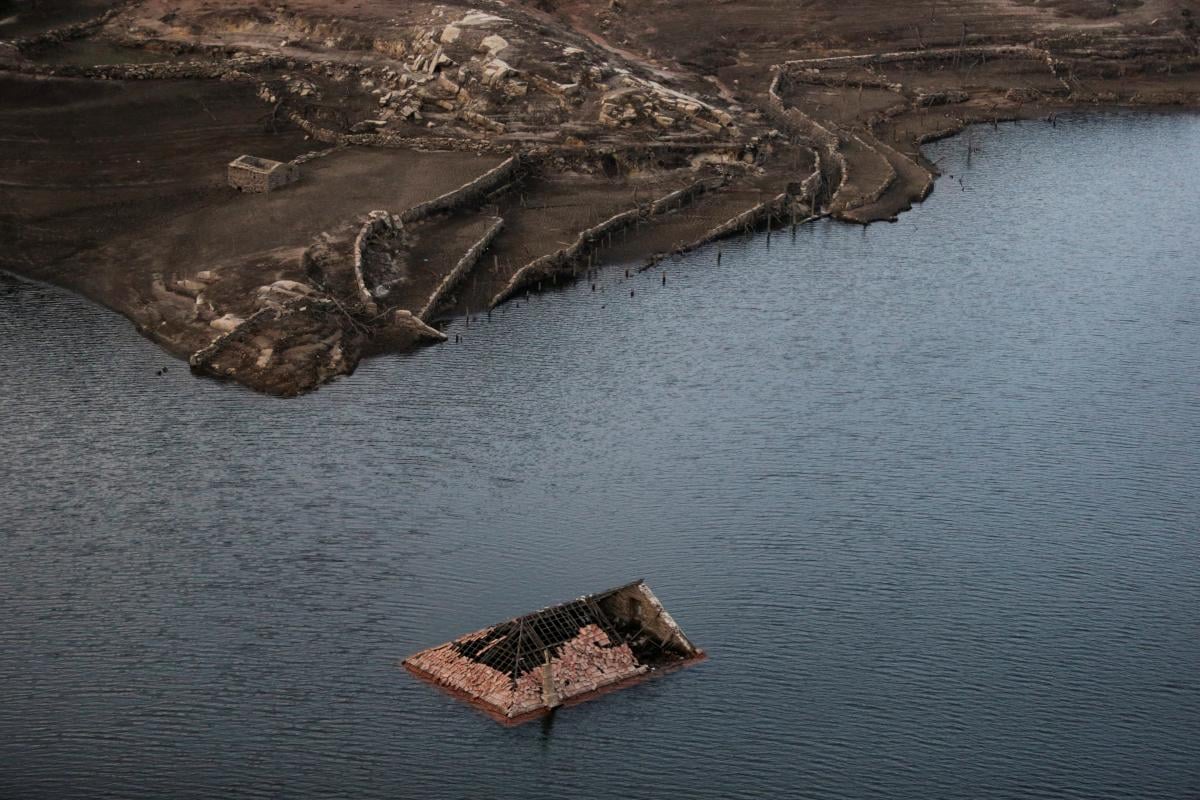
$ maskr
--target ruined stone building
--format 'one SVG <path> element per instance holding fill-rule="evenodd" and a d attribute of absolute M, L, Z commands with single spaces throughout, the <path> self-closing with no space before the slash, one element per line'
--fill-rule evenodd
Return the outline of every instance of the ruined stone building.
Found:
<path fill-rule="evenodd" d="M 664 668 L 682 665 L 705 657 L 688 639 L 646 584 L 640 581 L 515 618 L 416 654 L 402 663 L 411 672 L 446 689 L 506 724 L 529 720 L 565 703 L 581 701 L 603 690 L 625 684 Z"/>
<path fill-rule="evenodd" d="M 228 182 L 232 187 L 244 192 L 262 193 L 274 190 L 296 181 L 299 177 L 299 167 L 294 164 L 280 162 L 248 155 L 243 155 L 228 164 Z"/>

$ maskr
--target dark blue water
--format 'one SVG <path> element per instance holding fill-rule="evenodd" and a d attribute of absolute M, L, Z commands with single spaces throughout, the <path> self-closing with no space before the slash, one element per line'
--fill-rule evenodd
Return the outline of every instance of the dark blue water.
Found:
<path fill-rule="evenodd" d="M 115 316 L 52 290 L 23 286 L 0 298 L 0 793 L 5 798 L 187 797 L 1196 798 L 1200 792 L 1200 118 L 1107 117 L 977 131 L 971 168 L 957 139 L 931 149 L 947 174 L 929 201 L 893 226 L 804 225 L 796 234 L 731 242 L 666 265 L 670 276 L 607 274 L 604 294 L 577 287 L 535 298 L 456 331 L 465 342 L 367 362 L 356 375 L 301 400 L 280 401 L 191 376 Z M 644 576 L 710 661 L 559 714 L 549 723 L 504 729 L 395 668 L 404 655 L 508 616 Z"/>

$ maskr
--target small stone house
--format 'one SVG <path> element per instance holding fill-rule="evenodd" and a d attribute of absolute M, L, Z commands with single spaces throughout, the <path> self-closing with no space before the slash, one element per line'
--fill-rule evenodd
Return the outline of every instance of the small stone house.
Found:
<path fill-rule="evenodd" d="M 299 179 L 299 167 L 294 164 L 280 162 L 248 155 L 243 155 L 228 164 L 228 182 L 232 187 L 244 192 L 262 193 L 276 190 Z"/>

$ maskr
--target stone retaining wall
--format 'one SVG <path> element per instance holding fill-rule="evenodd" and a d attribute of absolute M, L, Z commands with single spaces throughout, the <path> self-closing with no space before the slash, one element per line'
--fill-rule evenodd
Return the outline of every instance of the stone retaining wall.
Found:
<path fill-rule="evenodd" d="M 797 109 L 787 106 L 780 93 L 785 75 L 783 68 L 777 70 L 768 90 L 768 108 L 776 122 L 782 124 L 788 132 L 806 139 L 827 150 L 836 150 L 840 143 L 840 138 L 832 131 Z"/>
<path fill-rule="evenodd" d="M 724 183 L 723 179 L 718 185 L 712 185 L 712 181 L 700 180 L 688 186 L 667 195 L 651 204 L 650 209 L 650 215 L 657 215 L 692 202 L 699 196 L 712 189 L 718 188 Z"/>
<path fill-rule="evenodd" d="M 528 286 L 537 281 L 553 277 L 587 250 L 595 240 L 611 232 L 635 223 L 642 218 L 643 212 L 639 207 L 618 214 L 582 232 L 573 243 L 566 247 L 541 257 L 525 265 L 514 274 L 505 288 L 492 299 L 490 306 L 494 307 L 515 295 Z"/>
<path fill-rule="evenodd" d="M 497 218 L 493 224 L 480 240 L 476 242 L 456 264 L 452 270 L 436 288 L 420 311 L 416 316 L 419 320 L 427 323 L 446 296 L 474 267 L 483 253 L 491 244 L 504 227 L 504 219 Z"/>
<path fill-rule="evenodd" d="M 36 36 L 22 38 L 12 41 L 21 51 L 60 43 L 84 37 L 96 29 L 104 25 L 128 8 L 137 4 L 140 0 L 126 0 L 128 1 L 114 6 L 97 17 L 67 26 L 49 30 Z"/>
<path fill-rule="evenodd" d="M 791 208 L 793 199 L 786 191 L 767 201 L 760 203 L 722 224 L 712 229 L 685 249 L 691 249 L 724 238 L 757 229 L 765 222 L 787 216 Z"/>
<path fill-rule="evenodd" d="M 378 311 L 376 303 L 366 285 L 363 266 L 369 239 L 393 233 L 403 225 L 387 211 L 377 210 L 369 213 L 366 221 L 357 234 L 353 247 L 353 274 L 359 299 L 367 313 L 374 314 Z"/>
<path fill-rule="evenodd" d="M 512 147 L 507 144 L 476 140 L 469 140 L 446 137 L 418 137 L 389 133 L 373 133 L 347 134 L 320 127 L 309 121 L 296 111 L 292 110 L 288 114 L 289 120 L 316 141 L 333 145 L 357 145 L 381 147 L 403 148 L 417 150 L 438 150 L 471 151 L 479 153 L 490 153 L 511 152 Z"/>
<path fill-rule="evenodd" d="M 780 93 L 782 82 L 785 78 L 785 69 L 779 68 L 769 87 L 767 111 L 771 119 L 788 133 L 799 138 L 813 146 L 821 157 L 817 160 L 821 166 L 823 187 L 827 190 L 827 199 L 831 199 L 840 191 L 847 177 L 846 160 L 840 151 L 841 139 L 838 134 L 796 109 L 786 105 Z M 822 199 L 818 196 L 814 205 L 819 206 Z"/>
<path fill-rule="evenodd" d="M 780 73 L 792 75 L 807 70 L 812 70 L 926 61 L 942 61 L 969 58 L 1006 58 L 1038 61 L 1043 62 L 1068 94 L 1073 90 L 1068 80 L 1063 74 L 1065 66 L 1046 49 L 1027 45 L 979 45 L 981 46 L 937 48 L 859 55 L 830 57 L 788 61 L 780 65 Z"/>
<path fill-rule="evenodd" d="M 935 181 L 934 175 L 926 168 L 918 162 L 893 148 L 880 140 L 877 140 L 877 148 L 881 148 L 887 150 L 897 158 L 906 159 L 913 162 L 924 173 L 925 179 L 923 183 L 915 197 L 916 201 L 922 201 L 926 199 L 933 190 Z"/>
<path fill-rule="evenodd" d="M 857 194 L 845 198 L 838 209 L 841 212 L 850 211 L 876 202 L 898 177 L 894 168 L 884 155 L 879 152 L 877 148 L 867 142 L 855 133 L 853 137 L 860 145 L 876 155 L 882 162 L 886 168 L 884 178 L 877 184 Z M 844 179 L 837 194 L 831 201 L 831 207 L 838 204 L 846 183 Z"/>
<path fill-rule="evenodd" d="M 713 228 L 699 238 L 672 252 L 679 253 L 686 253 L 718 240 L 760 229 L 769 221 L 790 219 L 793 225 L 813 220 L 817 215 L 809 215 L 800 220 L 794 216 L 796 199 L 804 194 L 806 186 L 811 192 L 811 183 L 822 178 L 818 169 L 801 184 L 801 195 L 794 195 L 785 192 L 748 210 L 724 223 Z M 653 259 L 642 270 L 652 267 L 658 262 Z"/>
<path fill-rule="evenodd" d="M 512 156 L 494 168 L 457 188 L 438 197 L 408 209 L 399 216 L 402 223 L 409 223 L 424 219 L 435 214 L 448 212 L 460 207 L 479 203 L 500 187 L 514 179 L 523 165 L 523 158 L 520 154 Z"/>
<path fill-rule="evenodd" d="M 959 123 L 940 129 L 923 133 L 916 138 L 917 143 L 921 145 L 953 136 L 963 131 L 965 127 L 965 123 Z"/>
<path fill-rule="evenodd" d="M 332 147 L 307 152 L 291 160 L 289 163 L 295 166 L 299 166 L 327 156 L 346 148 L 342 145 L 337 145 Z"/>
<path fill-rule="evenodd" d="M 818 202 L 824 178 L 823 156 L 820 149 L 814 147 L 810 148 L 814 160 L 814 170 L 801 184 L 799 194 L 795 197 L 807 200 L 811 213 L 817 213 L 819 204 Z"/>
<path fill-rule="evenodd" d="M 586 229 L 568 246 L 530 262 L 516 272 L 505 287 L 490 302 L 491 307 L 497 306 L 537 281 L 553 278 L 573 262 L 591 249 L 595 242 L 605 235 L 653 216 L 659 215 L 690 201 L 704 192 L 723 184 L 724 178 L 698 181 L 683 189 L 671 193 L 644 207 L 640 206 L 617 214 L 593 227 Z"/>
<path fill-rule="evenodd" d="M 827 68 L 913 62 L 928 60 L 945 60 L 955 58 L 986 57 L 1034 58 L 1041 60 L 1050 54 L 1046 50 L 1026 45 L 975 45 L 977 46 L 932 48 L 857 55 L 837 56 L 786 61 L 779 65 L 786 70 L 813 68 Z"/>
<path fill-rule="evenodd" d="M 54 65 L 30 62 L 0 65 L 0 69 L 24 74 L 68 78 L 80 78 L 98 80 L 178 80 L 187 79 L 237 81 L 249 81 L 254 79 L 250 73 L 227 65 L 206 61 L 168 62 L 146 64 L 118 64 L 87 67 L 72 65 Z"/>

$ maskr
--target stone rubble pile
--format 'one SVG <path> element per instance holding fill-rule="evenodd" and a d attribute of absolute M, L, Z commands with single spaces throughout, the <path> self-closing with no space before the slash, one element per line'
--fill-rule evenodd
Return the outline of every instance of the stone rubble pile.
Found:
<path fill-rule="evenodd" d="M 689 128 L 713 135 L 725 135 L 734 128 L 734 121 L 731 115 L 696 98 L 667 88 L 655 82 L 626 75 L 619 78 L 617 87 L 602 94 L 599 121 L 606 126 L 620 129 L 649 124 L 661 129 Z"/>

